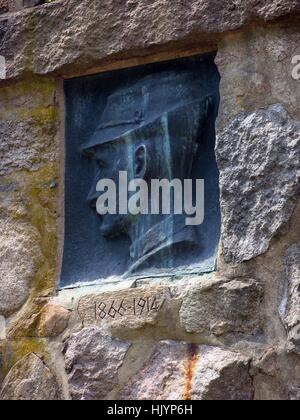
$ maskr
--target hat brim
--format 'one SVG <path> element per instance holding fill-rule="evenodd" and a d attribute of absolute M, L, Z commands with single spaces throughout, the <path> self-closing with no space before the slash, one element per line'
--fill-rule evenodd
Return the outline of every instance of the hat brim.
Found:
<path fill-rule="evenodd" d="M 205 118 L 208 116 L 209 110 L 213 102 L 213 98 L 211 96 L 207 96 L 203 99 L 189 102 L 183 106 L 175 107 L 169 110 L 152 120 L 140 124 L 136 124 L 133 128 L 133 124 L 129 124 L 116 127 L 113 137 L 111 129 L 102 129 L 100 133 L 98 129 L 93 135 L 88 142 L 84 143 L 81 148 L 81 153 L 84 155 L 89 156 L 94 149 L 113 142 L 127 142 L 133 135 L 137 139 L 146 130 L 157 125 L 157 123 L 162 121 L 162 118 L 170 119 L 172 117 L 176 117 L 175 122 L 177 119 L 177 127 L 181 116 L 186 115 L 186 111 L 191 111 L 196 108 L 198 108 L 199 120 L 201 116 Z"/>

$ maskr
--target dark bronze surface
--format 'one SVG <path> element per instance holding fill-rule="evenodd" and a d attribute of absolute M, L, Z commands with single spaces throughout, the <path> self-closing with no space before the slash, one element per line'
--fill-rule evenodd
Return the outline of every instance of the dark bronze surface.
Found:
<path fill-rule="evenodd" d="M 111 276 L 130 275 L 156 275 L 169 273 L 210 271 L 214 269 L 220 222 L 218 194 L 218 175 L 214 155 L 214 127 L 219 101 L 218 89 L 219 77 L 211 54 L 200 57 L 196 57 L 79 79 L 66 82 L 67 119 L 66 130 L 66 215 L 65 249 L 61 285 L 100 281 Z M 205 220 L 202 226 L 185 226 L 185 215 L 124 215 L 120 214 L 100 216 L 96 214 L 96 203 L 99 195 L 96 191 L 97 182 L 104 178 L 112 179 L 118 184 L 119 171 L 128 171 L 128 181 L 135 179 L 144 179 L 150 188 L 152 179 L 205 179 Z"/>

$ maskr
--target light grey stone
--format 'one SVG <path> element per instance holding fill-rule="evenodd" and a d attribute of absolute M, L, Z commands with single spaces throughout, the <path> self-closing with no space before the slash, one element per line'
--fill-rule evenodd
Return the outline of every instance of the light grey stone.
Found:
<path fill-rule="evenodd" d="M 150 359 L 134 377 L 129 380 L 127 384 L 122 387 L 117 399 L 126 400 L 180 400 L 184 398 L 185 386 L 185 365 L 189 356 L 189 346 L 187 343 L 168 340 L 159 342 L 156 346 Z M 198 345 L 195 350 L 198 352 Z"/>
<path fill-rule="evenodd" d="M 79 333 L 73 334 L 66 344 L 65 355 L 66 370 L 67 370 L 71 396 L 75 400 L 102 400 L 118 385 L 118 370 L 122 365 L 128 349 L 129 344 L 113 338 L 102 330 L 96 327 L 82 329 Z"/>
<path fill-rule="evenodd" d="M 57 160 L 57 144 L 56 137 L 58 125 L 57 116 L 57 111 L 55 97 L 55 85 L 51 79 L 41 78 L 35 78 L 22 80 L 0 89 L 0 162 L 0 176 L 6 176 L 20 170 L 33 171 L 40 169 L 44 165 L 49 165 Z"/>
<path fill-rule="evenodd" d="M 60 399 L 60 393 L 58 385 L 54 376 L 42 360 L 35 354 L 32 353 L 26 356 L 16 363 L 8 374 L 4 380 L 0 394 L 0 400 L 56 400 Z"/>
<path fill-rule="evenodd" d="M 232 119 L 242 112 L 250 112 L 274 104 L 281 103 L 294 119 L 300 119 L 300 105 L 298 91 L 300 82 L 291 77 L 293 69 L 292 56 L 300 55 L 300 42 L 299 21 L 290 21 L 288 26 L 284 20 L 272 25 L 253 25 L 242 32 L 238 32 L 222 37 L 218 46 L 216 61 L 221 77 L 220 91 L 221 101 L 217 125 L 218 131 L 227 126 Z"/>
<path fill-rule="evenodd" d="M 255 334 L 261 331 L 261 322 L 262 318 L 261 307 L 263 296 L 263 290 L 261 285 L 256 280 L 250 279 L 242 279 L 228 280 L 220 278 L 213 278 L 206 280 L 200 281 L 197 285 L 193 284 L 187 288 L 181 297 L 183 302 L 180 311 L 180 321 L 185 330 L 189 333 L 205 333 L 210 335 L 221 336 L 225 334 L 234 333 Z"/>
<path fill-rule="evenodd" d="M 9 8 L 9 0 L 0 0 L 0 13 L 4 13 L 8 12 Z"/>
<path fill-rule="evenodd" d="M 140 330 L 148 326 L 156 325 L 159 317 L 167 316 L 169 308 L 168 304 L 171 298 L 169 288 L 164 286 L 153 286 L 151 287 L 143 287 L 124 289 L 125 290 L 83 296 L 76 305 L 77 313 L 81 323 L 84 327 L 94 325 L 108 325 L 110 329 L 121 331 Z"/>
<path fill-rule="evenodd" d="M 0 249 L 0 315 L 5 317 L 10 315 L 21 307 L 28 297 L 30 281 L 32 280 L 37 270 L 38 258 L 41 258 L 41 252 L 38 243 L 39 237 L 36 229 L 29 224 L 20 220 L 7 216 L 2 213 L 0 217 L 0 230 L 1 234 Z M 3 212 L 3 201 L 0 206 L 1 212 Z"/>
<path fill-rule="evenodd" d="M 216 151 L 220 172 L 221 206 L 223 223 L 222 228 L 222 238 L 223 252 L 226 262 L 240 262 L 248 260 L 264 253 L 268 250 L 271 239 L 282 231 L 292 214 L 300 188 L 300 122 L 292 120 L 281 105 L 275 105 L 265 109 L 260 109 L 248 115 L 242 114 L 237 117 L 218 135 Z"/>
<path fill-rule="evenodd" d="M 254 395 L 254 391 L 252 379 L 249 373 L 250 361 L 248 357 L 240 354 L 218 348 L 204 347 L 201 352 L 195 368 L 191 394 L 191 399 L 196 400 L 252 400 Z"/>
<path fill-rule="evenodd" d="M 119 398 L 127 400 L 207 400 L 211 399 L 220 400 L 232 400 L 237 399 L 248 400 L 253 398 L 253 388 L 251 378 L 249 374 L 249 359 L 239 354 L 213 347 L 193 345 L 185 342 L 167 341 L 161 341 L 157 345 L 151 357 L 138 374 L 133 377 L 120 391 Z"/>
<path fill-rule="evenodd" d="M 38 123 L 35 119 L 29 120 L 6 120 L 0 122 L 0 138 L 4 140 L 0 142 L 0 175 L 6 175 L 18 170 L 23 169 L 32 171 L 38 169 L 44 163 L 54 162 L 57 158 L 56 149 L 56 144 L 54 140 L 56 132 L 56 126 L 54 122 L 46 122 Z"/>
<path fill-rule="evenodd" d="M 287 283 L 287 287 L 285 301 L 285 306 L 284 323 L 288 333 L 288 338 L 291 349 L 299 353 L 300 353 L 300 243 L 299 243 L 292 246 L 288 249 L 286 259 Z"/>
<path fill-rule="evenodd" d="M 151 47 L 151 51 L 170 42 L 178 42 L 179 47 L 186 49 L 195 48 L 195 43 L 207 43 L 213 49 L 220 33 L 236 30 L 259 20 L 270 21 L 293 14 L 295 17 L 300 11 L 299 0 L 266 0 L 262 3 L 255 0 L 240 0 L 236 2 L 229 0 L 192 0 L 187 4 L 181 0 L 148 0 L 138 1 L 134 0 L 118 1 L 105 0 L 91 2 L 87 0 L 67 0 L 53 2 L 9 16 L 5 37 L 0 47 L 0 54 L 8 58 L 8 77 L 16 77 L 27 71 L 43 74 L 64 70 L 71 72 L 88 69 L 102 61 L 104 65 L 107 57 L 114 59 L 134 58 L 147 55 L 147 49 Z"/>
<path fill-rule="evenodd" d="M 25 0 L 2 0 L 5 1 L 8 3 L 8 7 L 10 12 L 16 12 L 22 10 L 23 6 L 23 1 Z"/>
<path fill-rule="evenodd" d="M 300 383 L 299 381 L 298 385 L 292 386 L 290 387 L 289 394 L 289 399 L 293 401 L 300 401 Z"/>
<path fill-rule="evenodd" d="M 273 347 L 267 348 L 263 354 L 258 358 L 254 358 L 251 364 L 251 372 L 253 376 L 253 380 L 255 389 L 255 400 L 297 400 L 300 396 L 299 392 L 300 388 L 300 363 L 299 356 L 300 355 L 285 351 L 287 349 L 280 345 L 280 347 Z"/>
<path fill-rule="evenodd" d="M 0 314 L 0 341 L 6 339 L 6 319 L 2 316 Z"/>

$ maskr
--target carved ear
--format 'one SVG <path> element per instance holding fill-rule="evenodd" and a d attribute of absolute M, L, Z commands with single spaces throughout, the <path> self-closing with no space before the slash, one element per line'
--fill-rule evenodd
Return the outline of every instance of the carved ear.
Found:
<path fill-rule="evenodd" d="M 135 150 L 134 165 L 134 172 L 135 178 L 139 178 L 144 179 L 146 174 L 147 168 L 147 152 L 146 147 L 145 145 L 141 145 Z"/>

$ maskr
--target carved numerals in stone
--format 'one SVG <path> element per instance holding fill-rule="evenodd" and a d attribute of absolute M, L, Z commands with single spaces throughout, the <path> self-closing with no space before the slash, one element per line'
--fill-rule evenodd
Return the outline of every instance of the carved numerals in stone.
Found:
<path fill-rule="evenodd" d="M 100 303 L 96 302 L 95 305 L 95 320 L 99 319 L 97 318 L 104 319 L 108 317 L 115 319 L 118 315 L 122 317 L 129 314 L 136 316 L 141 316 L 147 314 L 151 312 L 158 312 L 161 307 L 163 306 L 165 299 L 161 300 L 158 296 L 151 297 L 140 297 L 129 299 L 125 299 L 109 301 L 101 301 Z"/>
<path fill-rule="evenodd" d="M 132 289 L 109 293 L 104 293 L 97 295 L 84 296 L 80 301 L 77 308 L 77 312 L 84 326 L 99 324 L 104 321 L 116 323 L 123 323 L 135 325 L 145 322 L 152 322 L 157 316 L 160 311 L 165 308 L 166 302 L 168 298 L 168 288 L 158 287 L 153 290 L 139 289 Z"/>

